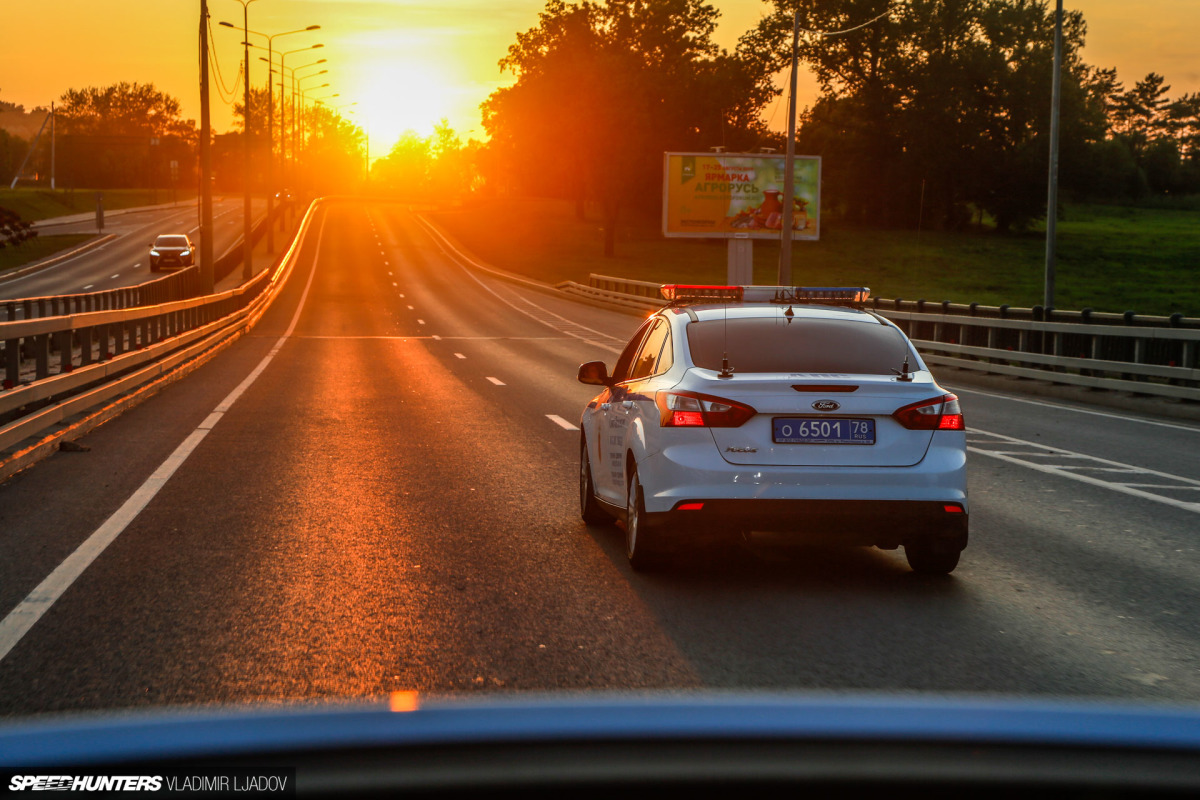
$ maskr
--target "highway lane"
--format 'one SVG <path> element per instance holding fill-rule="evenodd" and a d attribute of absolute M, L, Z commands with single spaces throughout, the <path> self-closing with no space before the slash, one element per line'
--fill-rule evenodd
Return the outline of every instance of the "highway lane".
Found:
<path fill-rule="evenodd" d="M 290 284 L 254 332 L 201 370 L 84 438 L 90 453 L 60 453 L 0 486 L 0 614 L 7 614 L 124 503 L 295 325 L 275 356 L 153 498 L 0 662 L 0 711 L 9 714 L 166 704 L 373 696 L 399 688 L 444 693 L 605 688 L 784 688 L 1200 699 L 1200 631 L 1194 618 L 1200 575 L 1194 508 L 1121 490 L 1140 469 L 1196 481 L 1198 428 L 961 387 L 971 436 L 972 541 L 958 570 L 946 581 L 913 575 L 899 552 L 827 550 L 768 541 L 714 548 L 687 557 L 666 574 L 642 576 L 628 570 L 615 526 L 585 526 L 576 514 L 577 418 L 592 390 L 573 381 L 577 363 L 599 357 L 611 361 L 637 319 L 524 289 L 463 268 L 409 215 L 397 207 L 343 203 L 330 208 L 320 238 L 310 236 Z M 1059 448 L 1048 455 L 1011 439 Z"/>
<path fill-rule="evenodd" d="M 102 290 L 134 285 L 159 277 L 165 273 L 150 273 L 148 257 L 149 245 L 157 235 L 165 233 L 183 233 L 191 235 L 195 244 L 200 245 L 195 203 L 182 203 L 177 207 L 159 207 L 107 217 L 103 233 L 116 234 L 117 238 L 77 256 L 22 277 L 0 281 L 0 300 Z M 241 198 L 228 197 L 214 201 L 215 254 L 219 255 L 235 243 L 243 231 Z M 42 235 L 97 232 L 93 220 L 42 229 Z M 256 218 L 265 212 L 265 200 L 253 202 L 253 212 Z"/>

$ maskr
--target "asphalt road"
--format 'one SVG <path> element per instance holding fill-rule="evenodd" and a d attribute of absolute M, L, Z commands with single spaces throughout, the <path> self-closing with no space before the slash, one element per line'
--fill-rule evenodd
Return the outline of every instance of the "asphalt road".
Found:
<path fill-rule="evenodd" d="M 183 233 L 192 236 L 194 244 L 199 244 L 196 204 L 181 203 L 175 208 L 153 207 L 133 212 L 107 215 L 103 234 L 116 234 L 118 238 L 54 265 L 22 277 L 0 281 L 0 300 L 97 291 L 134 285 L 161 277 L 163 273 L 151 273 L 149 267 L 149 245 L 157 235 Z M 244 231 L 242 198 L 229 197 L 214 201 L 215 255 L 219 255 L 235 243 Z M 97 233 L 94 220 L 40 228 L 41 235 L 81 233 Z M 253 200 L 252 210 L 257 219 L 265 210 L 265 200 Z"/>
<path fill-rule="evenodd" d="M 688 556 L 663 575 L 632 574 L 616 526 L 584 526 L 577 513 L 577 419 L 592 390 L 573 380 L 580 361 L 613 358 L 637 319 L 515 287 L 459 265 L 399 207 L 345 203 L 330 207 L 285 289 L 253 333 L 192 375 L 83 439 L 90 452 L 61 452 L 0 486 L 0 615 L 30 612 L 25 597 L 127 502 L 165 462 L 178 467 L 155 494 L 0 661 L 0 713 L 377 696 L 396 689 L 452 694 L 533 690 L 767 688 L 1200 700 L 1200 552 L 1200 427 L 960 387 L 970 435 L 971 543 L 953 576 L 934 579 L 909 572 L 901 552 L 821 549 L 774 542 L 718 547 Z M 274 358 L 222 413 L 215 410 L 277 346 Z M 194 447 L 185 459 L 169 458 L 186 439 Z"/>

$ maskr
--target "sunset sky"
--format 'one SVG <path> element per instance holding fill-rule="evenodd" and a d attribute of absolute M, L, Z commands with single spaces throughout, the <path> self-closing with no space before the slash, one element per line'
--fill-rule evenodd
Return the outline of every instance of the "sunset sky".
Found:
<path fill-rule="evenodd" d="M 328 67 L 329 73 L 303 82 L 309 96 L 340 95 L 327 101 L 345 113 L 369 131 L 373 158 L 383 154 L 406 128 L 426 135 L 443 116 L 465 138 L 483 138 L 478 107 L 491 91 L 513 80 L 496 66 L 517 32 L 534 26 L 545 0 L 254 0 L 249 7 L 250 29 L 273 34 L 319 23 L 320 31 L 277 37 L 276 50 L 290 51 L 321 42 L 323 49 L 289 54 L 286 65 L 295 68 L 324 57 L 327 63 L 300 72 L 307 75 Z M 149 82 L 180 99 L 185 117 L 199 119 L 197 28 L 199 0 L 43 0 L 39 2 L 0 0 L 0 17 L 5 31 L 0 49 L 0 99 L 31 108 L 57 99 L 65 90 L 128 81 Z M 1090 27 L 1084 59 L 1097 66 L 1115 66 L 1127 86 L 1151 70 L 1165 75 L 1173 96 L 1200 90 L 1200 1 L 1185 0 L 1077 0 L 1066 7 L 1083 11 Z M 232 87 L 241 55 L 241 32 L 215 25 L 223 20 L 242 25 L 242 6 L 235 0 L 209 0 L 216 35 L 215 44 L 226 87 L 240 97 L 240 87 Z M 722 13 L 718 42 L 729 48 L 770 7 L 761 0 L 715 0 Z M 213 87 L 213 124 L 219 132 L 232 126 L 231 108 Z M 264 51 L 252 50 L 252 82 L 261 86 L 266 80 Z M 802 79 L 801 106 L 815 98 L 815 84 Z M 776 128 L 783 126 L 785 113 L 777 107 L 767 112 Z"/>

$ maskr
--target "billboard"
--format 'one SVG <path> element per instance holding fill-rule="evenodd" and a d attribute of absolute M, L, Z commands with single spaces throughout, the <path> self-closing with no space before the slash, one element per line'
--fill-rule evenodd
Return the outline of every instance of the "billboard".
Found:
<path fill-rule="evenodd" d="M 693 153 L 665 153 L 663 220 L 663 235 L 672 237 L 779 239 L 782 225 L 785 160 L 782 155 L 766 154 Z M 821 159 L 814 156 L 796 156 L 794 162 L 794 190 L 793 239 L 819 239 L 820 186 Z"/>

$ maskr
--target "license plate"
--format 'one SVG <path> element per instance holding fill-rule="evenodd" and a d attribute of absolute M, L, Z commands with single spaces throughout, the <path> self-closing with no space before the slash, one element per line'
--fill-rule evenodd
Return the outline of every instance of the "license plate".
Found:
<path fill-rule="evenodd" d="M 875 443 L 875 423 L 874 419 L 832 418 L 774 418 L 773 423 L 773 439 L 774 443 L 819 444 L 871 445 Z"/>

